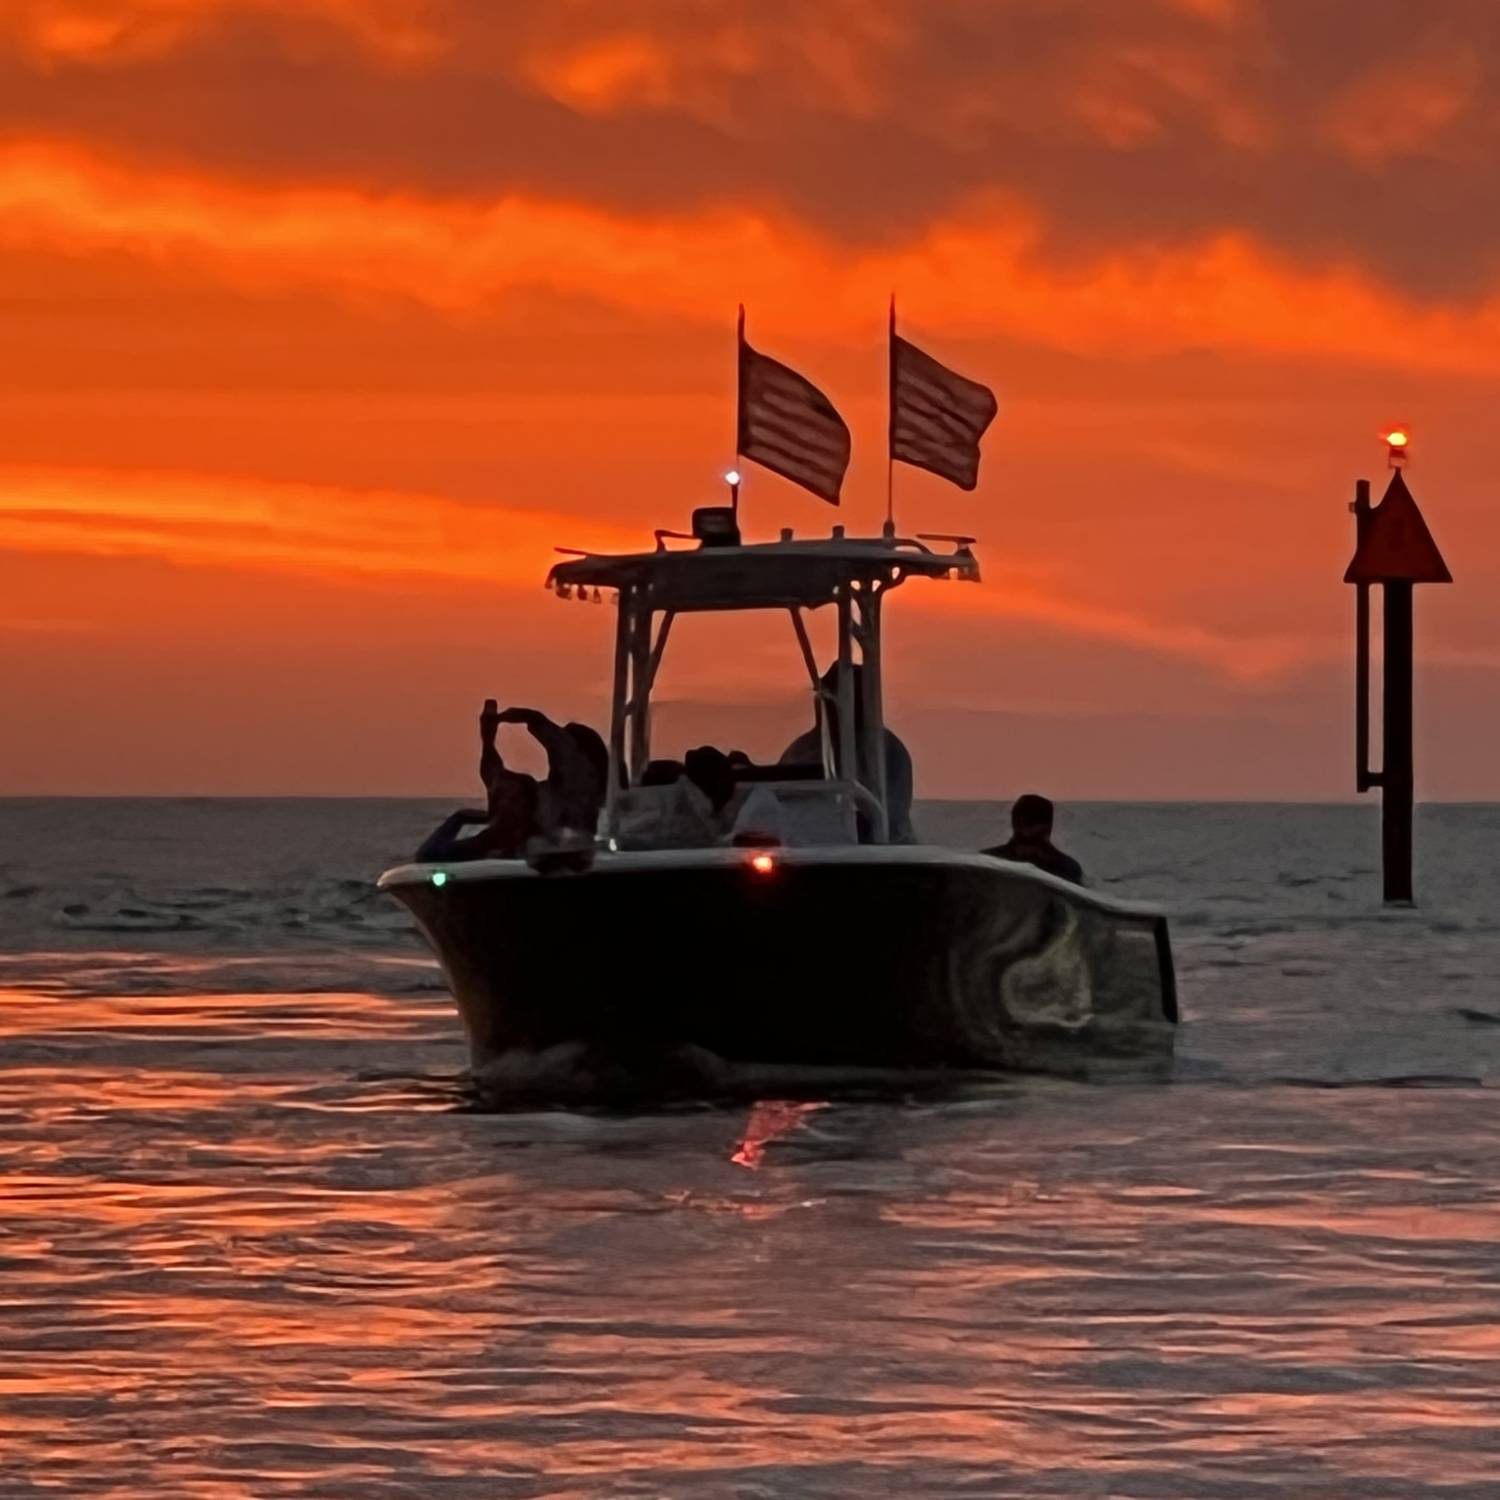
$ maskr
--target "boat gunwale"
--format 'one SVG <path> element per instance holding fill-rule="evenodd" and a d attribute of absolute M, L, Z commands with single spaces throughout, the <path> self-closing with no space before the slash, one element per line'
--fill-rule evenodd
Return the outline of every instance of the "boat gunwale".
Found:
<path fill-rule="evenodd" d="M 1154 922 L 1167 920 L 1169 914 L 1162 906 L 1124 900 L 1066 880 L 1028 863 L 1006 860 L 996 856 L 929 845 L 871 845 L 729 846 L 651 850 L 597 850 L 587 874 L 610 877 L 632 874 L 691 869 L 715 870 L 744 867 L 757 855 L 770 854 L 778 864 L 794 868 L 832 868 L 879 867 L 977 871 L 1044 887 L 1077 903 L 1113 915 Z M 475 884 L 520 879 L 564 880 L 578 876 L 541 874 L 521 858 L 489 860 L 409 862 L 387 869 L 376 882 L 381 891 L 431 883 L 434 874 L 444 874 L 444 885 Z"/>

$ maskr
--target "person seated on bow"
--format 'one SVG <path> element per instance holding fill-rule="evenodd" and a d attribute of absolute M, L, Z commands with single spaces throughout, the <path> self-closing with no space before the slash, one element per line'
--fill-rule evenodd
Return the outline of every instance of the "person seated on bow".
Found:
<path fill-rule="evenodd" d="M 418 862 L 440 862 L 482 858 L 515 858 L 524 855 L 529 840 L 539 835 L 593 837 L 608 777 L 608 753 L 596 731 L 578 722 L 559 726 L 537 710 L 515 707 L 500 711 L 494 698 L 485 701 L 479 722 L 481 745 L 479 772 L 486 791 L 486 809 L 465 808 L 455 811 L 423 842 L 416 855 Z M 497 745 L 498 729 L 504 723 L 522 724 L 542 746 L 548 757 L 548 774 L 544 781 L 506 767 Z M 464 835 L 463 828 L 481 824 L 477 833 Z"/>

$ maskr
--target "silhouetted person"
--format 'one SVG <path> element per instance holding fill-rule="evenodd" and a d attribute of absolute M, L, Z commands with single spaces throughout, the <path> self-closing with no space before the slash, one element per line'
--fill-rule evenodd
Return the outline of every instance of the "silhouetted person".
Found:
<path fill-rule="evenodd" d="M 561 727 L 536 710 L 521 708 L 498 710 L 495 699 L 485 701 L 479 722 L 481 742 L 479 773 L 487 794 L 486 810 L 459 809 L 425 840 L 416 855 L 420 862 L 516 857 L 524 853 L 528 841 L 537 834 L 567 831 L 593 837 L 608 778 L 608 753 L 598 733 L 578 722 Z M 548 757 L 548 773 L 544 782 L 506 767 L 497 745 L 498 728 L 502 723 L 521 723 L 542 746 Z M 463 837 L 463 827 L 483 823 L 480 832 Z"/>
<path fill-rule="evenodd" d="M 529 776 L 515 775 L 492 789 L 486 809 L 468 808 L 455 811 L 420 845 L 414 858 L 419 862 L 447 862 L 487 858 L 516 858 L 522 855 L 537 826 L 537 782 Z M 463 828 L 477 824 L 482 825 L 477 833 L 464 836 Z"/>
<path fill-rule="evenodd" d="M 685 775 L 707 798 L 715 813 L 720 813 L 732 798 L 736 789 L 735 767 L 729 757 L 715 747 L 704 746 L 687 752 L 684 758 Z"/>
<path fill-rule="evenodd" d="M 593 836 L 604 797 L 608 771 L 608 755 L 600 736 L 586 725 L 571 723 L 560 726 L 535 709 L 510 707 L 494 716 L 493 724 L 520 724 L 543 747 L 548 759 L 548 774 L 538 789 L 538 831 L 550 834 L 566 830 Z M 480 773 L 484 777 L 486 762 L 506 778 L 518 775 L 503 768 L 492 731 L 485 742 Z M 493 700 L 486 704 L 487 713 Z"/>
<path fill-rule="evenodd" d="M 891 843 L 912 843 L 915 837 L 911 821 L 911 806 L 913 798 L 913 767 L 909 750 L 890 729 L 886 727 L 884 734 L 888 836 Z M 837 747 L 839 734 L 837 695 L 839 666 L 836 662 L 821 678 L 817 725 L 790 744 L 780 757 L 780 764 L 822 764 L 822 726 L 826 724 L 830 742 Z M 862 669 L 853 667 L 856 753 L 862 757 L 863 713 Z M 871 836 L 868 817 L 861 812 L 859 819 L 862 840 L 868 841 Z"/>
<path fill-rule="evenodd" d="M 609 774 L 609 753 L 603 738 L 591 726 L 571 720 L 561 728 L 569 743 L 561 747 L 556 757 L 549 748 L 549 776 L 544 788 L 553 788 L 547 794 L 551 799 L 558 825 L 594 836 L 605 797 Z M 544 716 L 535 716 L 549 730 L 556 728 Z"/>
<path fill-rule="evenodd" d="M 666 759 L 654 759 L 647 764 L 641 776 L 639 784 L 643 787 L 659 787 L 672 785 L 686 774 L 685 767 L 681 761 Z"/>
<path fill-rule="evenodd" d="M 1054 845 L 1051 837 L 1054 824 L 1054 805 L 1049 799 L 1034 793 L 1027 793 L 1016 799 L 1011 809 L 1012 839 L 1001 845 L 980 852 L 1004 860 L 1029 863 L 1047 872 L 1076 884 L 1085 883 L 1081 865 Z"/>

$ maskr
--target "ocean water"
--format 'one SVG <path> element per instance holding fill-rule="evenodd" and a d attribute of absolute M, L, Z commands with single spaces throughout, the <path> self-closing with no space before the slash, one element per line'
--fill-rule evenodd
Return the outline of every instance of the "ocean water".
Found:
<path fill-rule="evenodd" d="M 446 809 L 426 802 L 0 801 L 0 1496 L 457 1497 L 1089 1496 L 1115 1500 L 1500 1497 L 1500 807 L 1423 808 L 1417 909 L 1380 909 L 1378 816 L 1371 807 L 1085 806 L 1069 808 L 1061 837 L 1105 889 L 1160 902 L 1172 915 L 1184 1018 L 1169 1082 L 977 1077 L 944 1090 L 662 1109 L 480 1111 L 465 1089 L 463 1040 L 440 978 L 400 911 L 371 885 Z M 971 847 L 999 836 L 997 808 L 928 803 L 918 822 L 933 840 Z"/>

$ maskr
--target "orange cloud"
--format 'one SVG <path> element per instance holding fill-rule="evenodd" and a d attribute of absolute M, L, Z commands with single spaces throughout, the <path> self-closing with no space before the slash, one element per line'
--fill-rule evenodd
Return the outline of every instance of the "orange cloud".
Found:
<path fill-rule="evenodd" d="M 247 186 L 231 179 L 126 166 L 53 145 L 14 144 L 0 149 L 0 245 L 78 253 L 123 252 L 215 274 L 234 286 L 271 287 L 313 284 L 354 296 L 402 296 L 454 314 L 476 313 L 508 293 L 539 288 L 697 320 L 723 321 L 737 299 L 809 334 L 862 339 L 892 286 L 927 327 L 965 336 L 999 335 L 1078 352 L 1161 352 L 1204 347 L 1318 355 L 1431 370 L 1483 373 L 1500 368 L 1500 296 L 1492 292 L 1471 305 L 1436 308 L 1415 303 L 1346 263 L 1305 266 L 1279 257 L 1249 235 L 1225 232 L 1171 243 L 1139 242 L 1060 265 L 1048 258 L 1047 224 L 1022 204 L 989 196 L 896 246 L 864 249 L 841 245 L 771 211 L 729 207 L 663 216 L 630 215 L 530 196 L 483 200 L 375 193 L 346 188 L 278 189 Z"/>
<path fill-rule="evenodd" d="M 266 483 L 199 475 L 0 469 L 0 550 L 125 558 L 151 557 L 179 564 L 386 577 L 467 580 L 519 588 L 539 588 L 558 544 L 625 550 L 640 546 L 640 534 L 626 528 L 547 513 L 460 503 L 447 498 L 392 492 L 342 490 L 325 486 Z"/>
<path fill-rule="evenodd" d="M 1188 15 L 1192 18 L 1225 27 L 1243 23 L 1253 11 L 1255 0 L 1160 0 L 1165 9 Z"/>
<path fill-rule="evenodd" d="M 621 27 L 619 6 L 612 1 L 551 12 L 552 25 L 526 50 L 521 72 L 554 99 L 584 113 L 612 113 L 632 109 L 674 109 L 724 125 L 731 119 L 724 89 L 738 79 L 774 73 L 795 92 L 851 118 L 869 119 L 890 103 L 883 72 L 912 32 L 899 6 L 877 0 L 822 0 L 815 6 L 792 4 L 758 17 L 736 4 L 707 5 L 689 26 Z"/>
<path fill-rule="evenodd" d="M 389 59 L 410 60 L 430 56 L 441 48 L 439 38 L 422 20 L 430 6 L 426 0 L 7 0 L 0 14 L 0 42 L 8 42 L 24 55 L 43 64 L 78 63 L 98 64 L 130 62 L 171 52 L 194 35 L 230 14 L 259 15 L 286 26 L 306 29 L 308 23 L 336 28 L 372 53 Z"/>
<path fill-rule="evenodd" d="M 1342 92 L 1328 112 L 1326 133 L 1349 158 L 1365 168 L 1380 169 L 1393 161 L 1441 151 L 1449 128 L 1459 121 L 1474 100 L 1480 85 L 1480 68 L 1475 54 L 1467 48 L 1425 58 L 1403 59 L 1373 69 Z"/>
<path fill-rule="evenodd" d="M 1111 642 L 1201 663 L 1247 683 L 1269 679 L 1323 657 L 1335 659 L 1345 650 L 1342 641 L 1318 641 L 1305 631 L 1267 636 L 1233 634 L 1208 627 L 1154 619 L 1140 612 L 1104 606 L 1008 581 L 999 588 L 958 586 L 924 592 L 923 609 L 1022 621 L 1054 628 L 1068 634 Z"/>
<path fill-rule="evenodd" d="M 1220 47 L 1157 42 L 1107 48 L 1088 65 L 1080 81 L 1070 86 L 1072 112 L 1106 145 L 1118 150 L 1132 150 L 1155 142 L 1168 133 L 1169 125 L 1207 131 L 1224 144 L 1241 150 L 1266 146 L 1270 131 L 1260 109 L 1250 102 L 1233 78 L 1230 55 Z"/>
<path fill-rule="evenodd" d="M 0 469 L 0 551 L 161 560 L 184 566 L 204 566 L 396 580 L 438 579 L 538 590 L 559 544 L 630 552 L 650 543 L 643 530 L 555 514 L 459 503 L 445 497 L 230 479 L 203 475 Z M 1091 604 L 1008 578 L 999 586 L 930 588 L 916 591 L 910 606 L 922 613 L 961 613 L 1018 620 L 1200 662 L 1245 680 L 1269 676 L 1308 659 L 1308 639 L 1239 637 Z M 11 620 L 9 628 L 27 629 L 28 620 Z"/>
<path fill-rule="evenodd" d="M 690 46 L 672 45 L 663 37 L 646 33 L 616 33 L 566 45 L 539 47 L 525 63 L 525 72 L 542 90 L 560 102 L 585 113 L 611 113 L 625 107 L 686 108 L 690 113 L 712 118 L 722 118 L 722 90 L 725 77 L 752 72 L 756 60 L 743 28 L 728 27 L 694 38 Z"/>
<path fill-rule="evenodd" d="M 1134 150 L 1161 136 L 1162 126 L 1156 115 L 1146 104 L 1107 84 L 1092 82 L 1078 88 L 1072 103 L 1073 111 L 1093 135 L 1104 144 L 1118 150 Z"/>

